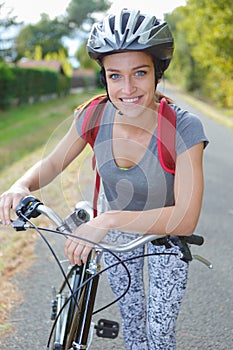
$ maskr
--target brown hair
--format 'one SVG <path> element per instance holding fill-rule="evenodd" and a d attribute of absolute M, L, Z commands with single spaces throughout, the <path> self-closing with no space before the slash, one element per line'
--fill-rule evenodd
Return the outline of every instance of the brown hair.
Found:
<path fill-rule="evenodd" d="M 172 99 L 165 95 L 160 92 L 161 91 L 156 90 L 155 93 L 155 98 L 156 102 L 160 103 L 159 102 L 163 99 L 161 98 L 165 98 L 168 103 L 169 104 L 173 104 L 174 102 Z"/>

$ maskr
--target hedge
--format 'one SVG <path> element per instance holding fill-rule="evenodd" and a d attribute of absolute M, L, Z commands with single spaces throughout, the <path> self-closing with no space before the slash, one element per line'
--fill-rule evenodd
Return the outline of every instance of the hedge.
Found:
<path fill-rule="evenodd" d="M 4 63 L 0 63 L 0 109 L 5 109 L 13 103 L 19 105 L 23 103 L 27 103 L 37 101 L 44 97 L 48 97 L 54 94 L 58 96 L 64 95 L 68 93 L 70 88 L 70 78 L 67 77 L 58 72 L 53 71 L 49 70 L 35 69 L 15 67 L 9 67 Z"/>

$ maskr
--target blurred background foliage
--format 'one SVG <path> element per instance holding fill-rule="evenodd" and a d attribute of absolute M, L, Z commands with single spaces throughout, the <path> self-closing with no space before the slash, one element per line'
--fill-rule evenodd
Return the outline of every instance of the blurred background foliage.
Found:
<path fill-rule="evenodd" d="M 165 19 L 171 28 L 175 41 L 175 47 L 174 58 L 167 72 L 165 77 L 173 83 L 200 98 L 212 102 L 221 107 L 228 108 L 233 108 L 233 23 L 233 0 L 187 0 L 186 5 L 177 8 L 172 12 L 165 15 Z M 73 65 L 65 39 L 77 39 L 77 49 L 74 56 L 79 68 L 92 69 L 96 72 L 99 68 L 94 62 L 90 60 L 86 52 L 86 42 L 91 26 L 96 19 L 101 17 L 111 7 L 111 2 L 104 0 L 71 0 L 63 16 L 50 20 L 48 15 L 42 14 L 39 23 L 26 25 L 17 22 L 17 18 L 10 13 L 4 18 L 0 18 L 0 59 L 1 63 L 0 82 L 0 91 L 8 90 L 3 83 L 8 79 L 11 85 L 15 75 L 9 72 L 12 66 L 22 59 L 45 60 L 57 60 L 61 62 L 64 74 L 69 78 L 72 74 Z M 3 33 L 10 28 L 17 28 L 17 35 L 5 37 Z M 0 6 L 0 16 L 1 9 L 3 2 Z"/>
<path fill-rule="evenodd" d="M 233 107 L 233 22 L 233 4 L 232 0 L 188 0 L 186 5 L 175 9 L 172 13 L 165 16 L 166 20 L 169 24 L 173 33 L 175 41 L 175 50 L 174 59 L 168 74 L 173 83 L 180 84 L 188 91 L 195 92 L 199 97 L 207 98 L 216 102 L 219 106 L 228 107 Z"/>

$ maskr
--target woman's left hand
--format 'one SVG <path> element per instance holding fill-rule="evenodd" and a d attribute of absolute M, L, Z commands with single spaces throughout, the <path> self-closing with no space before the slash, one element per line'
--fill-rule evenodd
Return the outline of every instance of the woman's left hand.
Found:
<path fill-rule="evenodd" d="M 65 246 L 65 254 L 67 258 L 72 264 L 76 264 L 80 266 L 81 264 L 86 262 L 89 254 L 94 245 L 94 243 L 98 243 L 105 237 L 109 230 L 108 228 L 104 227 L 102 221 L 104 214 L 102 214 L 94 219 L 78 227 L 73 234 L 73 235 L 77 237 L 68 237 Z M 82 239 L 88 240 L 92 242 L 88 242 Z"/>

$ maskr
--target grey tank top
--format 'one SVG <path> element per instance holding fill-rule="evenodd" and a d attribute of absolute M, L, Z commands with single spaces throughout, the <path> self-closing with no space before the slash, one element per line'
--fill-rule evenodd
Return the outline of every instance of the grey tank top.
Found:
<path fill-rule="evenodd" d="M 174 204 L 174 175 L 166 172 L 161 166 L 158 158 L 157 141 L 157 128 L 151 138 L 148 147 L 138 164 L 126 170 L 118 167 L 115 162 L 112 151 L 112 137 L 113 123 L 116 110 L 109 101 L 104 110 L 94 147 L 98 171 L 101 177 L 104 190 L 110 209 L 115 210 L 131 210 L 140 211 L 169 206 Z M 198 117 L 174 105 L 170 105 L 175 111 L 177 115 L 176 144 L 176 151 L 178 155 L 198 143 L 204 142 L 205 147 L 209 142 L 205 135 L 202 123 Z M 82 125 L 85 112 L 77 120 L 77 130 L 79 135 L 82 136 Z"/>

